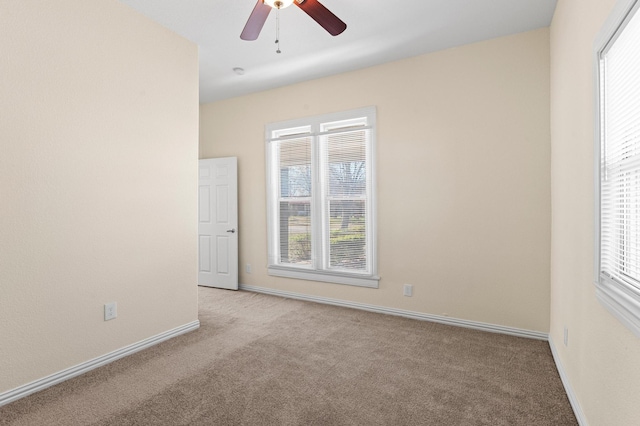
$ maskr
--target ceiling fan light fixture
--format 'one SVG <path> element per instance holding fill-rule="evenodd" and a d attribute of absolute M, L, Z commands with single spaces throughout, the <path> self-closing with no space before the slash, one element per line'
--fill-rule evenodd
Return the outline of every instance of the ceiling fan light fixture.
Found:
<path fill-rule="evenodd" d="M 270 6 L 275 9 L 282 9 L 287 7 L 293 4 L 294 0 L 264 0 L 264 3 Z"/>

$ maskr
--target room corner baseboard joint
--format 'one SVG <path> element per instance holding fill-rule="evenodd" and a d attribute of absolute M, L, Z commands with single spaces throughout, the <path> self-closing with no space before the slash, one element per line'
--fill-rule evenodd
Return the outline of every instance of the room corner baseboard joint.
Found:
<path fill-rule="evenodd" d="M 550 334 L 548 341 L 556 367 L 573 411 L 580 426 L 587 426 L 588 424 L 585 417 L 576 395 L 573 390 L 567 374 L 561 362 L 553 339 Z"/>

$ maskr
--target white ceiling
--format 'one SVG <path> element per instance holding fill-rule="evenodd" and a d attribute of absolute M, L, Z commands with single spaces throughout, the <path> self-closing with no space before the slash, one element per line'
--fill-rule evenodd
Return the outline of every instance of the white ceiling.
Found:
<path fill-rule="evenodd" d="M 370 66 L 461 45 L 549 26 L 558 0 L 319 0 L 348 25 L 346 31 L 334 38 L 294 4 L 280 12 L 280 26 L 281 54 L 276 54 L 275 37 L 275 11 L 272 11 L 257 41 L 242 41 L 239 36 L 257 0 L 119 0 L 198 45 L 200 58 L 200 102 L 205 103 Z M 245 71 L 244 76 L 234 73 L 233 67 L 242 67 Z"/>

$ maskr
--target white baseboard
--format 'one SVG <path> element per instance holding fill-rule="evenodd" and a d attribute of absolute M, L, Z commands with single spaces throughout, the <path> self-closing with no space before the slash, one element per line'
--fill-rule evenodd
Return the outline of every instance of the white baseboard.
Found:
<path fill-rule="evenodd" d="M 135 343 L 93 359 L 32 382 L 21 386 L 12 390 L 0 393 L 0 407 L 26 396 L 80 375 L 124 357 L 147 348 L 182 334 L 195 330 L 199 328 L 200 322 L 197 320 L 192 322 Z"/>
<path fill-rule="evenodd" d="M 542 340 L 548 340 L 548 334 L 546 333 L 503 326 L 459 319 L 392 308 L 341 300 L 284 291 L 261 287 L 249 285 L 240 284 L 240 290 L 248 291 L 320 303 L 339 306 L 392 315 L 456 326 L 497 333 L 510 335 L 527 338 Z"/>
<path fill-rule="evenodd" d="M 572 388 L 571 384 L 558 355 L 555 344 L 550 334 L 548 341 L 558 371 L 565 390 L 577 420 L 580 426 L 588 426 L 584 413 Z"/>

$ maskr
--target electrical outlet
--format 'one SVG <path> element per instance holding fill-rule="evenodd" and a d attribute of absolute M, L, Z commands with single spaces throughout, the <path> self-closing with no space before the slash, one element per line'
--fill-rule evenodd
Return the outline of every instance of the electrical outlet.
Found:
<path fill-rule="evenodd" d="M 251 264 L 246 264 L 245 269 L 245 270 L 247 274 L 251 274 L 252 272 L 252 268 Z"/>
<path fill-rule="evenodd" d="M 117 304 L 116 302 L 112 302 L 104 305 L 104 320 L 106 321 L 114 319 L 117 317 Z"/>
<path fill-rule="evenodd" d="M 404 284 L 403 292 L 404 296 L 408 297 L 412 297 L 413 290 L 413 286 L 409 284 Z"/>
<path fill-rule="evenodd" d="M 564 329 L 564 345 L 567 346 L 568 346 L 568 327 L 565 326 Z"/>

